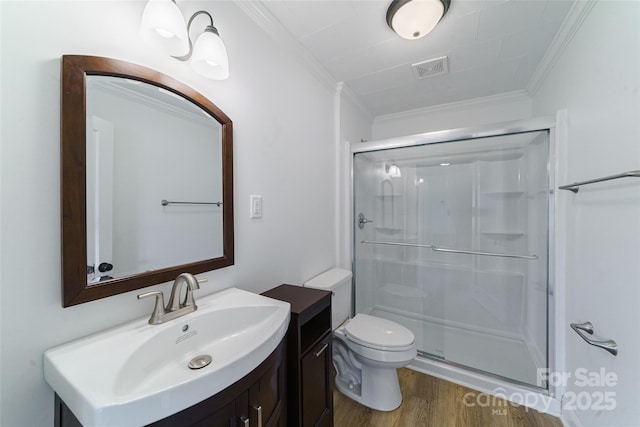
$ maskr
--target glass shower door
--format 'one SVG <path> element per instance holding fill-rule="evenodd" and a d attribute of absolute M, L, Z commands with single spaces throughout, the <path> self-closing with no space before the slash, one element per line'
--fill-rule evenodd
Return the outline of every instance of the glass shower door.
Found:
<path fill-rule="evenodd" d="M 424 258 L 431 252 L 431 248 L 418 246 L 415 187 L 415 177 L 410 178 L 411 172 L 407 165 L 399 166 L 394 159 L 380 160 L 377 156 L 371 157 L 367 154 L 354 156 L 354 205 L 356 220 L 354 231 L 355 246 L 354 257 L 355 297 L 356 311 L 392 320 L 410 329 L 415 334 L 417 349 L 438 356 L 444 356 L 444 330 L 424 321 L 426 314 L 437 312 L 441 307 L 437 289 L 429 289 L 424 282 L 428 280 L 420 266 L 420 259 Z"/>
<path fill-rule="evenodd" d="M 547 368 L 547 260 L 549 225 L 548 156 L 549 136 L 547 130 L 356 153 L 353 160 L 355 229 L 354 242 L 355 302 L 357 312 L 363 312 L 395 321 L 413 330 L 420 354 L 534 386 L 546 386 L 537 383 L 537 368 Z"/>

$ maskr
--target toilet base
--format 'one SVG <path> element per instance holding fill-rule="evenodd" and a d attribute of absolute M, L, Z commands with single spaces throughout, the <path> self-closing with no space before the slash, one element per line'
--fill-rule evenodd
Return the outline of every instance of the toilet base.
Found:
<path fill-rule="evenodd" d="M 390 411 L 394 410 L 400 406 L 402 402 L 402 397 L 396 368 L 380 368 L 363 364 L 361 368 L 362 370 L 361 384 L 351 384 L 344 380 L 337 374 L 335 378 L 335 386 L 341 393 L 361 404 L 370 408 L 381 411 Z"/>

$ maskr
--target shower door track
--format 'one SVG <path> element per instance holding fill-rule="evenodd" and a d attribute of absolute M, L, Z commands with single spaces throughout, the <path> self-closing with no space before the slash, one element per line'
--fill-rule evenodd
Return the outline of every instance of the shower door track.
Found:
<path fill-rule="evenodd" d="M 547 382 L 547 387 L 540 387 L 514 379 L 496 374 L 476 368 L 454 362 L 433 354 L 418 350 L 417 353 L 418 357 L 435 361 L 453 367 L 467 371 L 480 374 L 521 387 L 530 391 L 547 395 L 550 395 Z"/>

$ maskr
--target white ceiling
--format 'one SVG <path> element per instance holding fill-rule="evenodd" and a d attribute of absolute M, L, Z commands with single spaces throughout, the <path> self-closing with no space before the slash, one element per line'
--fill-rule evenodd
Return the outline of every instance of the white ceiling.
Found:
<path fill-rule="evenodd" d="M 325 0 L 266 0 L 261 3 L 265 12 L 285 29 L 337 82 L 343 81 L 374 116 L 383 115 L 518 90 L 524 90 L 572 5 L 574 0 L 452 0 L 450 9 L 432 33 L 418 40 L 405 40 L 396 35 L 386 24 L 386 10 L 391 1 L 371 0 L 349 1 Z M 448 56 L 449 73 L 418 80 L 413 76 L 411 64 L 444 55 Z"/>

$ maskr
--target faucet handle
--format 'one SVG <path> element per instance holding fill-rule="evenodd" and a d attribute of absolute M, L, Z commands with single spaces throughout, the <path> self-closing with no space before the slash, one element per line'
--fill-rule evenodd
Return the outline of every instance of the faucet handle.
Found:
<path fill-rule="evenodd" d="M 164 296 L 163 292 L 159 291 L 153 291 L 137 295 L 138 300 L 149 297 L 156 296 L 154 308 L 148 323 L 151 324 L 158 324 L 162 323 L 162 317 L 165 313 L 164 300 Z"/>

